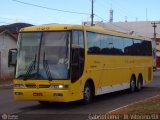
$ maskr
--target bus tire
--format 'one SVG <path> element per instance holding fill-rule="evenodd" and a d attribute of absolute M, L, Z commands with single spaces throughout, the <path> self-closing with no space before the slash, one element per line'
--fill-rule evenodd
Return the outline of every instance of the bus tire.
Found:
<path fill-rule="evenodd" d="M 130 92 L 132 93 L 136 91 L 136 80 L 134 76 L 132 76 L 130 82 Z"/>
<path fill-rule="evenodd" d="M 137 83 L 137 91 L 140 91 L 142 89 L 143 85 L 143 79 L 142 75 L 139 75 Z"/>
<path fill-rule="evenodd" d="M 84 90 L 84 96 L 83 94 L 84 98 L 83 96 L 83 102 L 84 104 L 88 104 L 92 101 L 94 96 L 94 94 L 93 90 L 94 92 L 92 84 L 89 82 L 88 81 L 85 85 Z"/>

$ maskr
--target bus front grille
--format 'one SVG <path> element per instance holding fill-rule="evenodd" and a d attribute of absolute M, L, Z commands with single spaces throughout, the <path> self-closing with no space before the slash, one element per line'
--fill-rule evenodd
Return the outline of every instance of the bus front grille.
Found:
<path fill-rule="evenodd" d="M 26 87 L 29 88 L 37 88 L 35 84 L 26 84 Z"/>
<path fill-rule="evenodd" d="M 39 88 L 49 88 L 51 86 L 49 85 L 39 85 Z"/>
<path fill-rule="evenodd" d="M 26 84 L 26 87 L 29 88 L 49 88 L 51 86 L 49 85 L 42 85 L 30 84 Z"/>

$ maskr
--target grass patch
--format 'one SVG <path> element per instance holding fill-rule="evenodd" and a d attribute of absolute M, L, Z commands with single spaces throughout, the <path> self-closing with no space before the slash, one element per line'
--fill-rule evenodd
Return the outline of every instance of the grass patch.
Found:
<path fill-rule="evenodd" d="M 148 100 L 142 101 L 144 102 L 137 103 L 135 104 L 121 109 L 113 112 L 110 114 L 149 114 L 156 113 L 160 113 L 160 96 L 154 98 L 152 98 Z"/>

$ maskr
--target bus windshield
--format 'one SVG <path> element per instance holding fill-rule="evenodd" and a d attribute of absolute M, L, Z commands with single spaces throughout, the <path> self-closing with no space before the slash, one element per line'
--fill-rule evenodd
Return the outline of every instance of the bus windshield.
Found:
<path fill-rule="evenodd" d="M 19 34 L 18 47 L 17 63 L 16 76 L 17 79 L 35 79 L 33 80 L 40 79 L 47 79 L 51 80 L 58 79 L 68 79 L 69 75 L 69 71 L 70 51 L 70 32 L 65 31 L 59 32 L 61 31 L 57 32 L 37 32 L 21 33 Z"/>

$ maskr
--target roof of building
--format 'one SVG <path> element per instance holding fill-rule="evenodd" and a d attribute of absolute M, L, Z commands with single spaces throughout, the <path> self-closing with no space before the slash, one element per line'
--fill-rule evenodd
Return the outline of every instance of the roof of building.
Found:
<path fill-rule="evenodd" d="M 0 31 L 8 30 L 9 31 L 12 33 L 18 33 L 20 29 L 25 27 L 32 26 L 33 26 L 33 25 L 26 23 L 15 23 L 8 25 L 4 25 L 0 26 Z"/>
<path fill-rule="evenodd" d="M 97 26 L 99 26 L 112 30 L 114 30 L 123 32 L 130 33 L 138 35 L 147 36 L 145 37 L 153 38 L 154 31 L 153 26 L 151 23 L 155 21 L 138 21 L 136 22 L 116 22 L 110 23 L 106 22 L 108 23 L 102 22 L 95 22 L 96 27 Z M 160 24 L 158 24 L 156 30 L 157 34 L 157 38 L 160 38 Z M 158 22 L 160 21 L 156 21 L 154 22 Z"/>
<path fill-rule="evenodd" d="M 16 41 L 17 41 L 17 37 L 16 39 L 15 35 L 13 35 L 10 31 L 6 30 L 3 31 L 2 32 L 1 30 L 0 35 L 7 34 L 8 35 Z"/>

